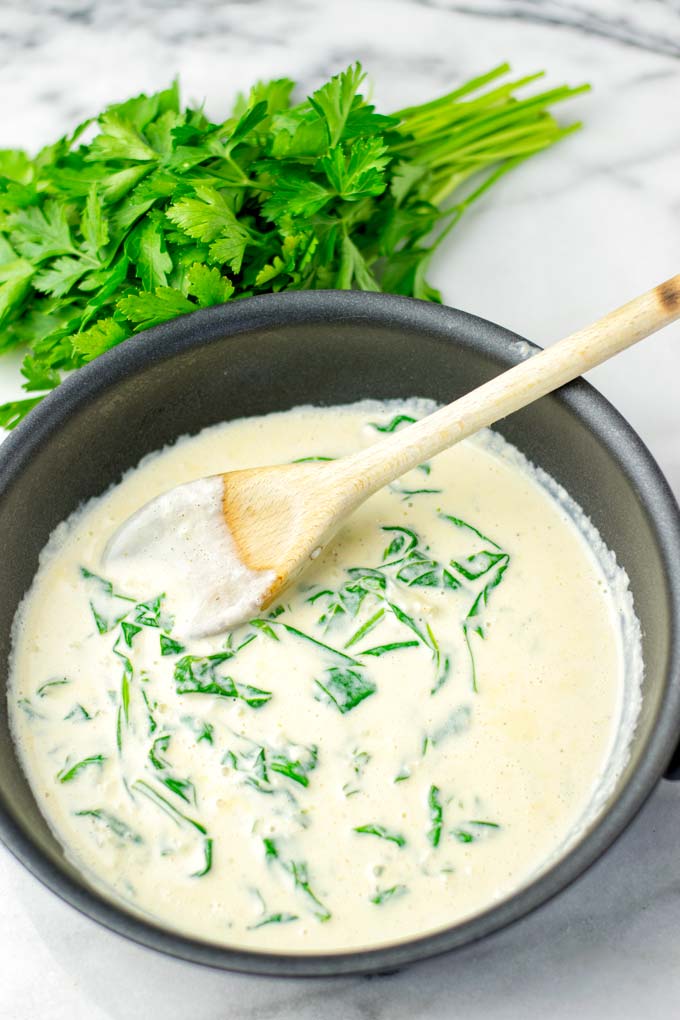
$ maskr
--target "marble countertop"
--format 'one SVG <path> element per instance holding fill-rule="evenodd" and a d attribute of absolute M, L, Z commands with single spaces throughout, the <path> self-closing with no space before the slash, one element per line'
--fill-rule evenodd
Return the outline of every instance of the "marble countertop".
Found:
<path fill-rule="evenodd" d="M 290 75 L 309 88 L 358 57 L 373 79 L 375 100 L 385 109 L 432 97 L 461 79 L 507 59 L 519 74 L 546 67 L 550 83 L 590 81 L 594 92 L 573 102 L 564 116 L 584 118 L 584 130 L 504 179 L 454 230 L 431 275 L 449 303 L 497 321 L 540 343 L 548 343 L 679 270 L 680 196 L 680 5 L 677 0 L 478 0 L 238 0 L 116 0 L 3 0 L 0 13 L 0 94 L 3 98 L 2 146 L 37 147 L 113 99 L 165 84 L 178 71 L 186 96 L 206 99 L 215 117 L 224 112 L 235 93 L 259 77 Z M 680 784 L 662 783 L 636 821 L 603 859 L 562 896 L 512 928 L 482 943 L 389 977 L 308 982 L 250 978 L 197 968 L 132 945 L 82 917 L 40 886 L 0 847 L 0 1015 L 7 1020 L 143 1020 L 147 1018 L 213 1020 L 400 1020 L 573 1018 L 671 1016 L 680 997 Z M 591 374 L 593 380 L 641 433 L 680 496 L 680 323 Z M 0 402 L 20 392 L 16 360 L 0 359 Z"/>

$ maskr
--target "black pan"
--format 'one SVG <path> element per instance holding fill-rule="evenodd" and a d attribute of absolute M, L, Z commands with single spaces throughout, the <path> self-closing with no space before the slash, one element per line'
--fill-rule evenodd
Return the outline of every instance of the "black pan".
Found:
<path fill-rule="evenodd" d="M 53 528 L 83 501 L 102 492 L 143 456 L 179 436 L 216 422 L 311 403 L 328 405 L 372 398 L 428 397 L 447 403 L 525 357 L 527 344 L 509 331 L 460 311 L 399 297 L 351 292 L 309 292 L 260 297 L 196 312 L 147 331 L 84 368 L 50 395 L 0 447 L 0 546 L 3 564 L 0 591 L 0 662 L 5 675 L 13 616 L 35 573 L 40 552 Z M 39 880 L 82 912 L 128 938 L 187 960 L 228 969 L 276 975 L 320 975 L 385 972 L 482 938 L 524 915 L 563 889 L 600 856 L 634 817 L 668 767 L 680 732 L 680 513 L 668 485 L 643 443 L 616 410 L 588 384 L 579 380 L 499 423 L 497 430 L 561 483 L 580 503 L 629 575 L 643 634 L 645 674 L 642 709 L 628 764 L 598 818 L 555 865 L 530 885 L 476 917 L 433 935 L 363 952 L 300 956 L 233 950 L 182 936 L 142 920 L 104 898 L 69 864 L 42 817 L 18 763 L 8 729 L 6 699 L 0 699 L 0 834 L 9 848 Z"/>

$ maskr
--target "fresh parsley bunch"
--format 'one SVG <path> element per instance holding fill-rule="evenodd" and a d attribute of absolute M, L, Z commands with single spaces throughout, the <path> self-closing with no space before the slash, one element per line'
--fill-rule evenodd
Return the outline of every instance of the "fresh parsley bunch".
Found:
<path fill-rule="evenodd" d="M 300 104 L 290 104 L 294 83 L 287 79 L 256 84 L 224 123 L 212 123 L 201 108 L 181 108 L 177 84 L 152 96 L 142 95 L 111 107 L 31 158 L 21 150 L 0 150 L 0 352 L 28 345 L 22 368 L 28 398 L 0 406 L 0 424 L 11 429 L 70 370 L 76 369 L 137 332 L 186 312 L 238 298 L 287 289 L 350 288 L 398 293 L 439 302 L 441 296 L 424 279 L 431 254 L 464 210 L 505 172 L 578 126 L 560 127 L 547 108 L 583 90 L 561 87 L 520 100 L 514 93 L 540 75 L 498 85 L 509 69 L 506 64 L 431 102 L 384 116 L 358 92 L 365 77 L 358 63 L 333 78 Z"/>

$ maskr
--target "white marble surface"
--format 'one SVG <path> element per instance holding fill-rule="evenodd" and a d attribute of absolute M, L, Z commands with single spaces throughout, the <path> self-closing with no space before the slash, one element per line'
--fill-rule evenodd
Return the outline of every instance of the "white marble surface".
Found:
<path fill-rule="evenodd" d="M 149 1 L 0 0 L 0 145 L 37 146 L 111 100 L 165 83 L 178 70 L 187 96 L 206 99 L 217 116 L 235 93 L 257 77 L 291 74 L 308 88 L 358 56 L 373 78 L 375 99 L 385 108 L 430 97 L 458 80 L 507 58 L 520 73 L 546 67 L 551 83 L 591 81 L 595 90 L 563 112 L 586 121 L 586 129 L 509 177 L 455 229 L 432 274 L 448 302 L 498 321 L 539 342 L 549 342 L 680 269 L 680 5 L 677 0 L 466 0 L 333 0 Z M 680 996 L 680 784 L 662 783 L 643 813 L 613 849 L 578 884 L 530 918 L 482 944 L 386 978 L 314 982 L 255 979 L 198 969 L 129 944 L 78 915 L 37 884 L 3 849 L 0 854 L 0 1016 L 9 1020 L 135 1020 L 145 1018 L 212 1020 L 383 1020 L 453 1018 L 496 1020 L 675 1016 Z M 680 325 L 594 372 L 593 379 L 639 430 L 680 495 Z M 19 390 L 16 362 L 0 359 L 0 401 Z"/>

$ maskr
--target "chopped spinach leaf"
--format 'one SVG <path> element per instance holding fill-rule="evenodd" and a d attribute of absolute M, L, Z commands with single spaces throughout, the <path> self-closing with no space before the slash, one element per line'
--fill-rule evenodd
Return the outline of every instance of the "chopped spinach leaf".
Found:
<path fill-rule="evenodd" d="M 81 817 L 90 817 L 99 822 L 121 840 L 127 842 L 138 844 L 144 843 L 142 837 L 129 827 L 125 822 L 113 815 L 103 809 L 89 809 L 75 812 L 76 816 Z"/>
<path fill-rule="evenodd" d="M 379 657 L 390 652 L 401 649 L 419 646 L 420 642 L 409 640 L 410 641 L 394 642 L 361 650 L 358 654 L 362 656 L 368 656 Z"/>
<path fill-rule="evenodd" d="M 370 898 L 370 902 L 377 905 L 381 905 L 386 902 L 400 897 L 404 895 L 408 892 L 408 888 L 402 884 L 398 884 L 391 887 L 383 889 L 377 889 L 374 895 Z"/>
<path fill-rule="evenodd" d="M 53 691 L 56 688 L 65 686 L 70 684 L 71 682 L 68 678 L 64 677 L 45 682 L 36 690 L 36 696 L 42 698 Z"/>
<path fill-rule="evenodd" d="M 369 633 L 383 618 L 385 614 L 385 610 L 381 607 L 377 612 L 370 617 L 350 638 L 343 647 L 346 649 L 352 646 Z"/>
<path fill-rule="evenodd" d="M 376 692 L 377 688 L 375 683 L 356 670 L 331 667 L 327 672 L 323 682 L 316 680 L 316 684 L 339 710 L 343 714 L 347 713 L 368 697 Z"/>
<path fill-rule="evenodd" d="M 167 632 L 171 630 L 174 622 L 171 616 L 164 613 L 162 606 L 165 595 L 159 595 L 153 599 L 143 602 L 137 603 L 132 614 L 133 622 L 139 626 L 157 629 L 161 629 Z"/>
<path fill-rule="evenodd" d="M 279 775 L 306 788 L 309 784 L 309 773 L 316 768 L 318 761 L 318 749 L 314 744 L 308 747 L 291 745 L 285 749 L 272 748 L 248 741 L 245 749 L 227 751 L 224 761 L 229 763 L 235 770 L 244 774 L 247 784 L 267 794 L 274 792 L 273 778 L 272 774 Z"/>
<path fill-rule="evenodd" d="M 142 627 L 124 620 L 121 623 L 121 630 L 124 642 L 128 648 L 132 648 L 134 637 L 141 632 Z"/>
<path fill-rule="evenodd" d="M 203 848 L 204 858 L 203 867 L 198 871 L 193 873 L 191 877 L 202 877 L 211 871 L 213 864 L 213 839 L 206 836 L 203 842 Z"/>
<path fill-rule="evenodd" d="M 271 913 L 255 924 L 248 927 L 250 931 L 272 924 L 280 924 L 293 922 L 299 919 L 298 915 L 285 912 Z"/>
<path fill-rule="evenodd" d="M 360 834 L 372 835 L 394 843 L 401 848 L 406 845 L 406 838 L 402 835 L 393 831 L 389 830 L 383 826 L 372 823 L 370 823 L 360 826 L 354 827 L 354 831 Z"/>
<path fill-rule="evenodd" d="M 162 633 L 160 635 L 160 647 L 161 655 L 165 656 L 182 654 L 186 650 L 184 645 L 170 637 L 168 634 Z"/>
<path fill-rule="evenodd" d="M 335 460 L 337 458 L 326 456 L 306 456 L 308 457 L 297 458 L 290 463 L 324 462 L 330 462 Z"/>
<path fill-rule="evenodd" d="M 219 673 L 219 667 L 232 656 L 228 653 L 217 653 L 209 656 L 200 656 L 188 655 L 179 660 L 175 667 L 174 678 L 178 693 L 183 694 L 191 693 L 210 694 L 226 698 L 242 700 L 253 708 L 259 708 L 268 702 L 272 696 L 271 692 L 236 682 L 231 677 Z"/>
<path fill-rule="evenodd" d="M 375 430 L 382 433 L 391 433 L 397 430 L 402 425 L 415 423 L 416 419 L 406 414 L 398 414 L 392 418 L 390 422 L 385 425 L 383 425 L 376 423 L 370 423 Z"/>
<path fill-rule="evenodd" d="M 428 805 L 430 816 L 431 827 L 427 834 L 428 840 L 433 847 L 437 847 L 440 841 L 443 823 L 443 810 L 440 797 L 440 789 L 433 784 L 430 788 L 428 796 Z"/>
<path fill-rule="evenodd" d="M 214 726 L 210 722 L 196 719 L 190 716 L 181 716 L 181 722 L 190 728 L 196 737 L 196 743 L 206 742 L 212 746 L 214 743 Z"/>
<path fill-rule="evenodd" d="M 268 758 L 269 769 L 273 772 L 280 774 L 305 787 L 309 785 L 308 773 L 316 768 L 318 760 L 318 750 L 317 746 L 310 746 L 298 758 L 287 757 L 284 753 L 275 751 L 269 753 Z"/>
<path fill-rule="evenodd" d="M 136 780 L 132 785 L 132 789 L 138 792 L 150 800 L 166 814 L 174 820 L 177 824 L 186 823 L 199 831 L 202 835 L 207 836 L 207 832 L 204 826 L 196 820 L 189 817 L 183 813 L 157 791 L 157 790 L 144 780 Z"/>
<path fill-rule="evenodd" d="M 266 837 L 263 841 L 265 853 L 265 859 L 270 862 L 275 860 L 292 879 L 295 887 L 303 893 L 310 910 L 319 921 L 328 921 L 331 916 L 330 910 L 323 904 L 312 890 L 310 885 L 307 865 L 303 862 L 296 862 L 282 857 L 274 840 Z"/>
<path fill-rule="evenodd" d="M 72 780 L 83 770 L 89 766 L 94 765 L 101 766 L 107 760 L 105 756 L 98 754 L 84 758 L 71 766 L 64 766 L 57 775 L 57 779 L 63 784 Z"/>
<path fill-rule="evenodd" d="M 33 707 L 31 701 L 27 698 L 22 698 L 18 700 L 17 704 L 29 719 L 44 719 L 45 717 Z"/>
<path fill-rule="evenodd" d="M 97 631 L 101 634 L 107 633 L 128 615 L 135 600 L 114 591 L 112 583 L 84 567 L 80 567 L 80 574 L 85 581 L 88 594 L 90 607 Z"/>
<path fill-rule="evenodd" d="M 153 767 L 158 770 L 164 770 L 169 768 L 171 764 L 161 756 L 167 753 L 171 738 L 171 734 L 165 734 L 155 739 L 149 752 L 149 759 Z"/>
<path fill-rule="evenodd" d="M 72 720 L 77 722 L 86 721 L 90 721 L 92 718 L 91 714 L 81 704 L 76 704 L 63 719 L 66 720 Z"/>

